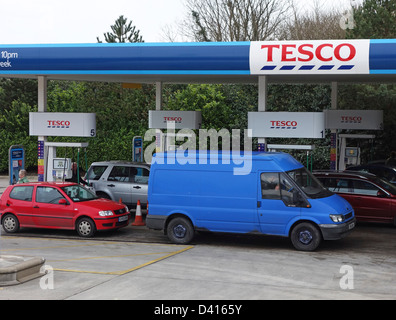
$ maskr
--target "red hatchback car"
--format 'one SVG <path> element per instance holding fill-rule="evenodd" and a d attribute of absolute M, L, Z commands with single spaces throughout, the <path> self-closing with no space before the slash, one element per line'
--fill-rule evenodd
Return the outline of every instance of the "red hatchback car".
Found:
<path fill-rule="evenodd" d="M 396 187 L 388 181 L 379 178 L 373 174 L 349 171 L 342 172 L 314 172 L 315 177 L 329 190 L 338 194 L 349 202 L 352 206 L 355 212 L 356 220 L 361 221 L 384 223 L 391 223 L 396 225 Z"/>
<path fill-rule="evenodd" d="M 130 217 L 129 209 L 124 205 L 110 200 L 98 198 L 96 195 L 87 189 L 75 183 L 54 183 L 42 182 L 40 183 L 29 183 L 13 185 L 8 187 L 0 198 L 0 207 L 1 223 L 5 231 L 9 233 L 13 233 L 18 232 L 20 227 L 60 229 L 76 230 L 81 237 L 92 237 L 97 230 L 106 230 L 122 228 L 128 225 Z"/>

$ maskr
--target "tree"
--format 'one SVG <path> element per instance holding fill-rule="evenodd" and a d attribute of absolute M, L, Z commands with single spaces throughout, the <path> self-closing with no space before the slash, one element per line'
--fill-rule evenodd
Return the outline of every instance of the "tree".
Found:
<path fill-rule="evenodd" d="M 127 21 L 129 20 L 122 15 L 115 21 L 115 24 L 111 26 L 112 32 L 104 33 L 105 41 L 108 43 L 124 43 L 128 42 L 133 43 L 140 42 L 144 42 L 140 34 L 140 30 L 137 30 L 136 27 L 132 25 L 132 20 L 128 24 Z M 102 43 L 98 36 L 97 38 L 98 43 Z"/>
<path fill-rule="evenodd" d="M 275 0 L 187 0 L 187 8 L 191 16 L 184 22 L 185 26 L 184 30 L 185 34 L 196 41 L 255 41 L 275 39 L 278 29 L 289 10 L 289 6 L 287 1 Z"/>
<path fill-rule="evenodd" d="M 13 101 L 18 100 L 29 105 L 33 105 L 37 104 L 37 80 L 23 79 L 0 79 L 0 109 L 10 109 L 12 105 Z"/>
<path fill-rule="evenodd" d="M 340 9 L 336 8 L 329 10 L 325 10 L 320 6 L 319 2 L 315 2 L 311 11 L 302 11 L 300 7 L 294 1 L 291 6 L 292 15 L 290 19 L 286 20 L 283 26 L 280 35 L 280 39 L 285 40 L 313 40 L 336 39 L 345 39 L 346 32 L 340 26 L 340 21 L 342 17 Z"/>
<path fill-rule="evenodd" d="M 353 39 L 389 39 L 396 38 L 396 0 L 365 0 L 362 4 L 354 8 L 354 28 L 347 32 L 347 37 Z"/>
<path fill-rule="evenodd" d="M 374 155 L 376 159 L 383 159 L 387 157 L 391 151 L 396 150 L 396 142 L 394 138 L 394 133 L 396 129 L 396 112 L 394 108 L 396 101 L 396 84 L 357 84 L 352 86 L 342 86 L 339 94 L 340 108 L 349 109 L 361 109 L 384 110 L 384 130 L 376 132 L 376 140 L 374 145 L 367 148 L 366 154 Z M 352 39 L 389 39 L 396 38 L 396 0 L 364 0 L 362 4 L 354 7 L 353 9 L 354 28 L 347 30 L 347 38 Z"/>

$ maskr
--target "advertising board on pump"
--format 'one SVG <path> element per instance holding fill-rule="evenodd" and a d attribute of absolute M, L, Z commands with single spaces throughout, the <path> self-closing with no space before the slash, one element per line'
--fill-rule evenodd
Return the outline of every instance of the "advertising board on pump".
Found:
<path fill-rule="evenodd" d="M 325 138 L 325 120 L 324 113 L 316 112 L 248 112 L 248 126 L 252 131 L 252 137 L 281 138 L 279 137 L 288 138 Z"/>
<path fill-rule="evenodd" d="M 41 112 L 33 113 L 33 112 L 29 114 L 29 132 L 30 136 L 54 136 L 77 137 L 96 137 L 96 113 L 49 113 Z"/>
<path fill-rule="evenodd" d="M 200 129 L 202 122 L 202 113 L 199 111 L 157 111 L 149 110 L 149 128 L 154 129 L 166 129 L 170 128 L 179 129 Z"/>
<path fill-rule="evenodd" d="M 326 126 L 327 129 L 337 129 L 360 130 L 383 130 L 383 110 L 325 110 Z"/>

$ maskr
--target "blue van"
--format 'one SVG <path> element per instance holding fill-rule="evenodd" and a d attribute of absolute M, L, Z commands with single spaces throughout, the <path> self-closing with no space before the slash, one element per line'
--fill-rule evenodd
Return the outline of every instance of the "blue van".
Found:
<path fill-rule="evenodd" d="M 174 151 L 172 157 L 169 153 L 155 154 L 150 171 L 148 194 L 149 211 L 146 221 L 147 228 L 164 231 L 173 243 L 186 244 L 192 241 L 195 231 L 203 231 L 234 233 L 256 233 L 289 237 L 296 250 L 311 251 L 316 250 L 322 240 L 335 240 L 345 237 L 355 226 L 355 218 L 353 209 L 347 201 L 323 187 L 319 181 L 300 163 L 287 153 L 254 153 L 244 154 L 236 160 L 231 154 L 217 153 L 203 154 L 198 152 L 189 157 L 176 158 Z"/>

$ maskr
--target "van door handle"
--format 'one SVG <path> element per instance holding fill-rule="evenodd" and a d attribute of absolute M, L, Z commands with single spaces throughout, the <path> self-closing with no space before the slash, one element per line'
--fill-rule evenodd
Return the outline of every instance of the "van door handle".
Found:
<path fill-rule="evenodd" d="M 139 186 L 135 186 L 132 188 L 137 189 L 141 189 L 141 187 Z"/>
<path fill-rule="evenodd" d="M 110 187 L 115 187 L 115 185 L 113 184 L 111 184 L 106 186 Z"/>
<path fill-rule="evenodd" d="M 257 208 L 261 208 L 261 201 L 257 201 Z"/>

